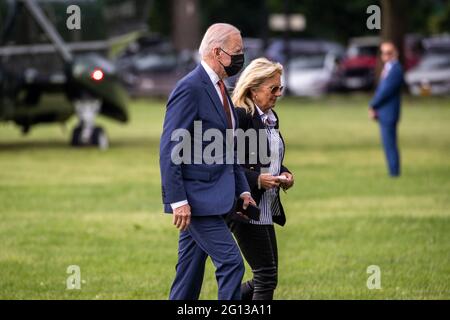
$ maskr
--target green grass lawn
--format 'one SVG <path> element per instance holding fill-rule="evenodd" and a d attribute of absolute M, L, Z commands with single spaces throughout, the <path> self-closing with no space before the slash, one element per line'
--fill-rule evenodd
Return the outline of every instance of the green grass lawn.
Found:
<path fill-rule="evenodd" d="M 286 164 L 296 177 L 296 186 L 283 196 L 288 222 L 284 228 L 277 227 L 280 267 L 276 299 L 450 299 L 450 99 L 424 98 L 405 98 L 400 134 L 403 176 L 396 180 L 388 178 L 377 125 L 367 119 L 367 95 L 340 96 L 332 96 L 324 100 L 284 99 L 277 104 L 282 131 L 287 144 Z M 56 125 L 33 128 L 29 137 L 22 137 L 18 129 L 11 124 L 0 124 L 0 299 L 166 299 L 174 275 L 177 247 L 177 230 L 171 225 L 171 217 L 162 213 L 158 159 L 159 138 L 164 114 L 164 100 L 139 100 L 132 103 L 130 124 L 125 126 L 102 120 L 111 138 L 111 148 L 107 151 L 92 149 L 73 149 L 66 146 L 74 120 L 65 129 Z M 217 290 L 212 263 L 208 260 L 201 299 L 216 299 Z M 67 268 L 70 264 L 81 266 L 81 290 L 66 290 Z M 366 285 L 368 265 L 378 265 L 381 270 L 381 289 L 369 290 Z M 248 266 L 245 280 L 252 275 Z"/>

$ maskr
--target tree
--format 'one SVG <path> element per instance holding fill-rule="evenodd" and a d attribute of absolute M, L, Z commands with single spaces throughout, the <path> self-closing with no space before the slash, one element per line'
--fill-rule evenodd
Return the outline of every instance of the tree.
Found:
<path fill-rule="evenodd" d="M 381 32 L 382 40 L 387 41 L 391 41 L 395 44 L 399 51 L 400 59 L 401 62 L 404 62 L 403 49 L 403 42 L 404 38 L 407 28 L 407 23 L 408 1 L 404 0 L 381 0 L 382 10 L 382 25 Z"/>
<path fill-rule="evenodd" d="M 175 48 L 179 50 L 190 49 L 196 49 L 200 41 L 200 30 L 199 11 L 198 0 L 173 0 L 172 11 L 172 37 Z"/>

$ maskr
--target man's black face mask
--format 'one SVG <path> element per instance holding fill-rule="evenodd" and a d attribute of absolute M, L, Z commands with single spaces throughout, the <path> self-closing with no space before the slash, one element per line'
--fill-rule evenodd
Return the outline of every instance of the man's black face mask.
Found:
<path fill-rule="evenodd" d="M 221 50 L 229 56 L 230 56 L 231 60 L 231 61 L 230 65 L 226 66 L 225 66 L 219 61 L 224 68 L 224 69 L 226 73 L 229 77 L 236 75 L 242 68 L 244 64 L 245 58 L 244 59 L 244 54 L 241 54 L 231 55 L 221 48 Z"/>

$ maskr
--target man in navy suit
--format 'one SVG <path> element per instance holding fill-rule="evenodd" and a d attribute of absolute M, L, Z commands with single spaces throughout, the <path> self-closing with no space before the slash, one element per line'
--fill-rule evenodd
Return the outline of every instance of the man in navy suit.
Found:
<path fill-rule="evenodd" d="M 239 72 L 244 62 L 242 37 L 239 30 L 232 25 L 220 23 L 212 25 L 205 34 L 199 49 L 202 60 L 199 66 L 178 82 L 168 100 L 160 146 L 160 165 L 162 185 L 162 197 L 166 213 L 173 213 L 173 224 L 180 229 L 178 256 L 175 279 L 170 290 L 170 300 L 191 300 L 198 299 L 202 284 L 206 259 L 210 256 L 215 266 L 219 300 L 240 300 L 240 286 L 244 271 L 244 264 L 239 249 L 230 232 L 225 221 L 225 216 L 234 210 L 236 197 L 243 197 L 245 209 L 250 203 L 255 204 L 250 194 L 250 189 L 242 169 L 236 162 L 236 148 L 232 148 L 233 161 L 226 161 L 226 132 L 231 133 L 232 138 L 238 120 L 233 105 L 222 80 Z M 204 132 L 209 129 L 219 130 L 222 135 L 224 155 L 219 161 L 205 163 L 203 157 L 206 144 L 202 139 Z M 186 150 L 182 151 L 183 162 L 174 161 L 179 141 L 173 138 L 173 132 L 183 130 L 191 139 L 189 143 L 193 154 L 185 154 Z M 201 121 L 201 138 L 197 131 L 199 122 Z M 195 150 L 199 144 L 202 150 Z"/>
<path fill-rule="evenodd" d="M 382 43 L 380 47 L 381 53 L 381 58 L 384 65 L 379 84 L 373 98 L 370 103 L 369 113 L 369 117 L 379 122 L 382 140 L 389 171 L 390 177 L 398 177 L 400 174 L 400 156 L 398 146 L 398 141 L 397 126 L 400 118 L 401 90 L 403 82 L 403 72 L 402 67 L 398 60 L 398 52 L 395 46 L 392 42 L 387 41 Z"/>

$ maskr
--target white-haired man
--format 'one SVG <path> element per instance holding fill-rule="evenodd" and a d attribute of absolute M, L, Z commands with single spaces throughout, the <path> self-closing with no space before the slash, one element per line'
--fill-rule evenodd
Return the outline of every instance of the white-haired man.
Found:
<path fill-rule="evenodd" d="M 224 220 L 225 216 L 234 210 L 236 197 L 244 198 L 244 208 L 250 203 L 254 204 L 246 178 L 240 166 L 236 163 L 229 164 L 224 155 L 223 159 L 212 164 L 207 164 L 203 161 L 194 161 L 195 155 L 203 155 L 203 150 L 199 152 L 195 150 L 194 145 L 199 137 L 194 135 L 194 121 L 202 121 L 202 134 L 209 129 L 217 129 L 222 133 L 225 152 L 226 132 L 237 127 L 237 118 L 230 98 L 222 80 L 239 72 L 244 63 L 242 38 L 239 30 L 232 25 L 220 23 L 211 26 L 205 34 L 199 49 L 202 59 L 201 64 L 178 83 L 168 100 L 160 146 L 160 163 L 162 186 L 162 195 L 166 213 L 173 213 L 173 224 L 180 229 L 179 239 L 178 260 L 175 279 L 170 290 L 170 299 L 179 300 L 191 300 L 198 299 L 202 284 L 206 259 L 210 256 L 216 268 L 216 276 L 218 284 L 218 299 L 223 300 L 236 300 L 241 298 L 240 286 L 244 271 L 244 264 L 239 250 Z M 179 142 L 172 139 L 172 133 L 178 129 L 183 129 L 190 133 L 192 156 L 180 163 L 173 161 L 174 148 Z"/>

